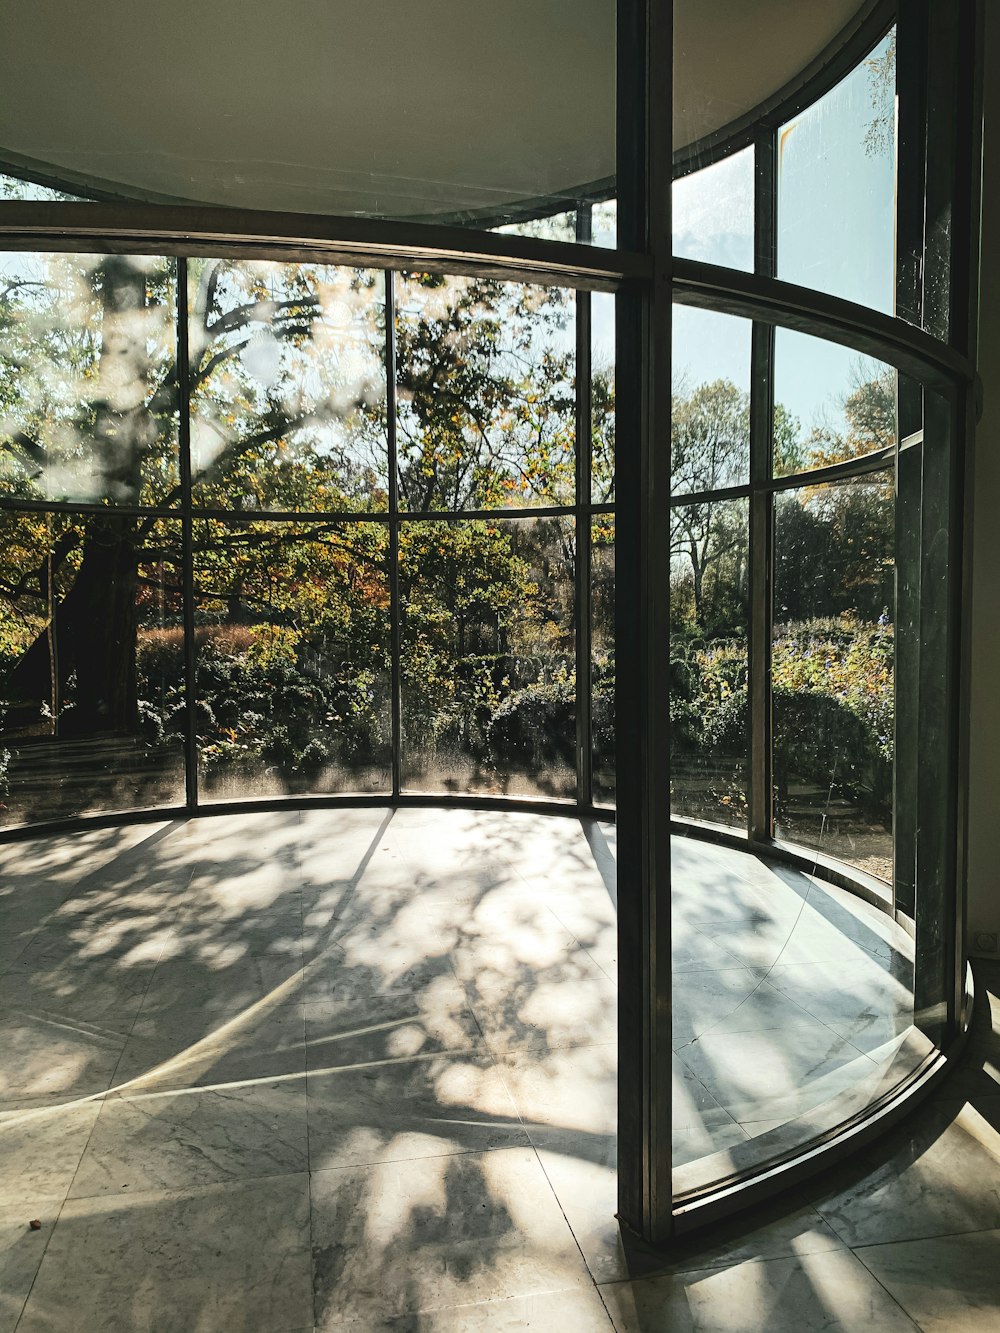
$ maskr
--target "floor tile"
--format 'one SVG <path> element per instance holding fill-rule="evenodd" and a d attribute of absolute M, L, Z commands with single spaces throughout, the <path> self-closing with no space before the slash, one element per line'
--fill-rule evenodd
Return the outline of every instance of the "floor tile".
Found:
<path fill-rule="evenodd" d="M 67 1097 L 86 1095 L 103 1091 L 110 1086 L 126 1041 L 120 1032 L 71 1020 L 63 1014 L 15 1010 L 0 1011 L 0 1101 L 61 1094 Z"/>
<path fill-rule="evenodd" d="M 846 1251 L 846 1245 L 810 1204 L 797 1202 L 793 1196 L 785 1196 L 759 1204 L 752 1210 L 716 1222 L 708 1230 L 677 1237 L 666 1255 L 659 1258 L 642 1258 L 633 1250 L 631 1262 L 641 1276 L 644 1263 L 651 1272 L 665 1270 L 672 1273 L 730 1268 L 749 1261 L 799 1257 L 829 1251 Z"/>
<path fill-rule="evenodd" d="M 747 1261 L 730 1266 L 602 1286 L 601 1291 L 618 1333 L 786 1333 L 853 1333 L 870 1328 L 886 1333 L 914 1333 L 916 1326 L 856 1257 L 845 1250 L 816 1252 L 791 1258 Z"/>
<path fill-rule="evenodd" d="M 134 848 L 149 847 L 176 825 L 168 823 L 143 823 L 100 829 L 87 829 L 17 841 L 0 846 L 0 864 L 5 882 L 33 888 L 59 886 L 69 890 L 77 888 L 86 876 L 97 874 Z"/>
<path fill-rule="evenodd" d="M 301 1001 L 302 956 L 298 953 L 273 956 L 244 954 L 236 944 L 231 947 L 221 945 L 200 958 L 173 957 L 160 964 L 151 977 L 142 1007 L 144 1019 L 161 1014 L 168 1016 L 177 1010 L 194 1009 L 224 1013 L 247 1008 L 263 1000 L 276 1004 Z"/>
<path fill-rule="evenodd" d="M 554 1051 L 513 1053 L 500 1058 L 497 1067 L 535 1146 L 550 1145 L 562 1135 L 591 1135 L 602 1139 L 617 1132 L 617 1048 L 614 1043 L 563 1048 Z"/>
<path fill-rule="evenodd" d="M 855 960 L 832 963 L 781 964 L 769 970 L 767 977 L 768 984 L 862 1049 L 869 1050 L 905 1032 L 913 1023 L 912 970 L 907 981 L 892 975 L 883 963 L 874 959 Z"/>
<path fill-rule="evenodd" d="M 715 972 L 736 967 L 737 963 L 730 952 L 703 932 L 692 926 L 681 925 L 672 933 L 671 947 L 671 962 L 674 976 L 693 971 L 706 971 Z"/>
<path fill-rule="evenodd" d="M 512 963 L 531 962 L 540 967 L 559 962 L 567 952 L 579 947 L 579 941 L 545 901 L 551 896 L 546 885 L 527 885 L 518 880 L 497 882 L 484 891 L 475 903 L 469 904 L 462 914 L 458 949 L 495 970 L 502 970 Z"/>
<path fill-rule="evenodd" d="M 48 1199 L 41 1197 L 20 1208 L 7 1208 L 0 1212 L 0 1333 L 13 1333 L 50 1238 L 62 1203 L 62 1197 Z M 41 1224 L 40 1230 L 32 1230 L 29 1223 L 37 1219 Z"/>
<path fill-rule="evenodd" d="M 731 1121 L 731 1116 L 678 1054 L 674 1053 L 672 1057 L 672 1121 L 675 1129 L 690 1130 L 699 1130 L 708 1124 L 717 1123 L 720 1119 Z"/>
<path fill-rule="evenodd" d="M 883 1244 L 861 1249 L 856 1252 L 859 1258 L 916 1323 L 923 1333 L 983 1333 L 987 1329 L 1000 1327 L 1000 1229 L 957 1236 L 943 1236 L 928 1240 Z"/>
<path fill-rule="evenodd" d="M 202 905 L 188 897 L 175 911 L 168 928 L 164 932 L 164 946 L 160 961 L 161 970 L 174 961 L 201 965 L 210 972 L 237 966 L 245 960 L 259 959 L 277 963 L 286 962 L 301 966 L 303 954 L 303 935 L 302 914 L 297 904 L 291 909 L 262 913 L 250 913 L 236 920 L 213 915 L 202 910 Z"/>
<path fill-rule="evenodd" d="M 753 972 L 750 988 L 744 993 L 746 981 L 742 973 L 705 971 L 677 976 L 674 982 L 674 1018 L 673 1037 L 675 1048 L 682 1049 L 684 1035 L 700 1040 L 707 1036 L 735 1033 L 771 1031 L 777 1034 L 773 1039 L 778 1047 L 784 1042 L 782 1034 L 798 1029 L 813 1028 L 823 1021 L 770 984 L 768 978 Z"/>
<path fill-rule="evenodd" d="M 79 1199 L 65 1203 L 19 1325 L 20 1333 L 60 1333 L 69 1328 L 85 1331 L 116 1328 L 164 1333 L 190 1333 L 192 1329 L 247 1333 L 309 1326 L 312 1316 L 310 1290 L 308 1177 L 304 1173 L 172 1193 L 135 1193 L 127 1197 Z"/>
<path fill-rule="evenodd" d="M 577 1333 L 611 1333 L 613 1326 L 600 1295 L 593 1289 L 570 1288 L 565 1290 L 497 1300 L 370 1321 L 370 1319 L 339 1321 L 333 1316 L 323 1327 L 369 1333 L 525 1333 L 530 1330 L 542 1333 L 561 1328 Z"/>
<path fill-rule="evenodd" d="M 305 1089 L 302 1084 L 286 1084 L 238 1086 L 217 1090 L 200 1089 L 107 1100 L 103 1105 L 70 1190 L 70 1198 L 144 1191 L 167 1191 L 243 1178 L 293 1174 L 308 1169 L 308 1156 Z"/>
<path fill-rule="evenodd" d="M 582 1142 L 575 1156 L 570 1141 L 563 1139 L 559 1151 L 539 1149 L 539 1157 L 595 1280 L 600 1283 L 655 1273 L 726 1267 L 752 1259 L 799 1256 L 822 1251 L 846 1249 L 844 1243 L 811 1206 L 795 1206 L 786 1199 L 775 1205 L 759 1207 L 753 1214 L 714 1224 L 709 1233 L 674 1240 L 666 1252 L 655 1252 L 624 1241 L 617 1220 L 617 1182 L 613 1139 L 602 1150 L 592 1142 Z"/>
<path fill-rule="evenodd" d="M 701 1124 L 672 1128 L 672 1166 L 676 1169 L 695 1163 L 724 1150 L 730 1151 L 745 1146 L 749 1137 L 748 1132 L 726 1112 L 715 1115 L 706 1115 Z"/>
<path fill-rule="evenodd" d="M 310 1003 L 305 1006 L 307 1062 L 310 1069 L 317 1070 L 376 1060 L 414 1057 L 447 1051 L 479 1050 L 485 1054 L 484 1042 L 478 1024 L 466 1004 L 464 991 L 453 977 L 441 976 L 419 991 L 378 995 L 363 999 Z"/>
<path fill-rule="evenodd" d="M 891 1156 L 877 1146 L 851 1166 L 852 1182 L 816 1199 L 815 1206 L 835 1231 L 852 1247 L 1000 1228 L 1000 1115 L 992 1108 L 984 1114 L 960 1102 L 928 1102 L 893 1135 Z"/>
<path fill-rule="evenodd" d="M 717 1100 L 738 1121 L 760 1117 L 789 1118 L 824 1102 L 852 1081 L 869 1077 L 875 1072 L 875 1066 L 849 1042 L 819 1023 L 772 1031 L 708 1033 L 678 1051 L 678 1055 Z"/>
<path fill-rule="evenodd" d="M 519 1050 L 544 1050 L 614 1041 L 617 1036 L 617 989 L 583 950 L 578 949 L 541 968 L 527 962 L 507 966 L 504 970 L 470 969 L 465 982 L 469 1004 L 494 1055 Z"/>
<path fill-rule="evenodd" d="M 361 945 L 355 935 L 342 944 L 340 936 L 332 939 L 322 951 L 307 959 L 296 995 L 307 1003 L 360 1000 L 371 996 L 418 991 L 431 986 L 440 987 L 443 980 L 451 984 L 455 979 L 446 944 L 434 945 L 429 952 L 411 938 L 394 941 L 374 938 Z"/>
<path fill-rule="evenodd" d="M 743 929 L 744 921 L 713 931 L 713 939 L 750 966 L 784 964 L 825 963 L 877 958 L 887 962 L 895 955 L 911 954 L 911 941 L 889 916 L 847 893 L 813 879 L 802 877 L 809 889 L 794 917 L 783 915 L 756 920 L 753 930 Z"/>
<path fill-rule="evenodd" d="M 565 1135 L 557 1140 L 558 1148 L 539 1148 L 538 1157 L 594 1280 L 598 1282 L 628 1275 L 627 1261 L 623 1252 L 619 1225 L 616 1218 L 617 1202 L 616 1137 L 578 1136 Z"/>
<path fill-rule="evenodd" d="M 313 1174 L 313 1233 L 317 1329 L 333 1328 L 350 1317 L 370 1327 L 389 1316 L 589 1286 L 588 1272 L 533 1150 L 510 1149 L 482 1154 L 466 1154 L 337 1171 L 320 1171 Z"/>
<path fill-rule="evenodd" d="M 499 1072 L 489 1057 L 445 1055 L 416 1060 L 392 1061 L 307 1076 L 310 1162 L 313 1170 L 527 1145 L 529 1141 Z"/>
<path fill-rule="evenodd" d="M 804 1253 L 822 1249 L 844 1249 L 843 1243 L 812 1209 L 795 1211 L 791 1219 L 777 1215 L 766 1227 L 762 1223 L 752 1237 L 739 1236 L 739 1242 L 707 1249 L 704 1237 L 698 1239 L 685 1260 L 683 1246 L 674 1242 L 668 1255 L 637 1255 L 634 1248 L 624 1244 L 617 1218 L 616 1142 L 613 1137 L 563 1134 L 550 1140 L 554 1146 L 538 1148 L 539 1159 L 596 1282 L 625 1278 L 636 1273 L 669 1268 L 675 1270 L 731 1262 L 732 1256 L 753 1257 Z M 728 1131 L 710 1126 L 700 1132 L 712 1149 L 723 1146 L 729 1134 L 742 1143 L 747 1139 L 740 1126 L 728 1121 Z M 674 1137 L 674 1165 L 699 1148 L 693 1137 Z"/>
<path fill-rule="evenodd" d="M 14 889 L 8 886 L 5 890 L 0 889 L 0 919 L 3 923 L 3 932 L 0 938 L 0 974 L 6 972 L 37 936 L 51 917 L 56 905 L 61 902 L 62 894 L 41 894 L 20 889 Z"/>
<path fill-rule="evenodd" d="M 64 1102 L 60 1099 L 49 1099 L 17 1106 L 8 1106 L 0 1112 L 0 1206 L 32 1207 L 37 1199 L 64 1197 L 70 1186 L 99 1113 L 101 1104 L 97 1101 Z"/>
<path fill-rule="evenodd" d="M 190 886 L 191 901 L 212 917 L 237 922 L 267 913 L 301 913 L 302 905 L 294 863 L 294 837 L 290 838 L 286 848 L 272 850 L 266 841 L 262 844 L 255 834 L 244 840 L 228 840 L 213 849 L 211 858 L 201 857 Z"/>
<path fill-rule="evenodd" d="M 731 1019 L 764 980 L 760 972 L 746 968 L 727 968 L 719 970 L 708 969 L 685 973 L 674 984 L 672 999 L 672 1036 L 675 1047 L 716 1028 L 727 1019 Z"/>
<path fill-rule="evenodd" d="M 114 1091 L 123 1093 L 251 1082 L 269 1082 L 279 1079 L 303 1081 L 306 1067 L 304 1010 L 301 1004 L 286 1003 L 275 1007 L 263 1001 L 233 1012 L 226 1006 L 220 1015 L 212 1003 L 190 1009 L 179 1006 L 164 1013 L 143 1009 L 123 1050 L 114 1081 Z"/>
<path fill-rule="evenodd" d="M 59 1023 L 81 1023 L 124 1035 L 128 1033 L 142 1004 L 143 998 L 153 972 L 152 964 L 134 967 L 91 957 L 84 962 L 71 959 L 31 966 L 23 962 L 23 954 L 0 979 L 0 1009 L 37 1013 Z"/>
<path fill-rule="evenodd" d="M 671 1245 L 669 1256 L 623 1245 L 616 1219 L 617 1032 L 614 828 L 535 816 L 418 809 L 290 812 L 193 821 L 120 840 L 106 834 L 39 853 L 36 875 L 0 881 L 0 999 L 4 1064 L 0 1076 L 0 1331 L 39 1271 L 21 1328 L 243 1328 L 282 1333 L 319 1327 L 360 1329 L 610 1328 L 595 1278 L 624 1327 L 805 1333 L 812 1328 L 913 1328 L 885 1291 L 897 1293 L 923 1328 L 964 1328 L 966 1296 L 1000 1235 L 1000 1037 L 980 1023 L 959 1073 L 897 1133 L 809 1192 Z M 874 1095 L 911 1062 L 908 943 L 888 917 L 819 881 L 731 850 L 676 841 L 674 1125 L 675 1183 L 798 1145 L 837 1107 Z M 315 1171 L 317 1282 L 313 1304 L 305 1189 L 306 1163 Z M 960 1278 L 925 1292 L 919 1278 L 934 1263 L 935 1245 Z M 993 1318 L 995 1294 L 982 1282 L 980 1324 Z M 858 1245 L 871 1273 L 845 1249 Z"/>

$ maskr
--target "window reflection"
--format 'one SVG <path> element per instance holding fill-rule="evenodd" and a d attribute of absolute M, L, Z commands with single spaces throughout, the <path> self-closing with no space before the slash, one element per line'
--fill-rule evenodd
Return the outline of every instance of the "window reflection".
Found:
<path fill-rule="evenodd" d="M 618 244 L 617 231 L 617 203 L 616 199 L 610 199 L 593 205 L 591 219 L 592 243 L 605 248 L 616 248 Z"/>
<path fill-rule="evenodd" d="M 754 151 L 751 147 L 674 180 L 672 190 L 673 253 L 678 256 L 751 272 L 754 268 Z"/>
<path fill-rule="evenodd" d="M 614 804 L 616 796 L 615 745 L 615 521 L 614 515 L 599 515 L 591 520 L 592 553 L 590 610 L 591 618 L 592 737 L 593 787 L 594 801 L 599 804 Z"/>
<path fill-rule="evenodd" d="M 615 379 L 615 298 L 609 294 L 597 293 L 591 296 L 592 337 L 591 400 L 592 461 L 591 468 L 591 499 L 596 505 L 614 502 L 615 445 L 616 439 Z"/>
<path fill-rule="evenodd" d="M 192 449 L 194 503 L 212 508 L 338 511 L 386 509 L 388 469 L 384 352 L 384 278 L 383 273 L 315 265 L 218 260 L 193 260 L 190 266 Z"/>
<path fill-rule="evenodd" d="M 65 202 L 82 201 L 80 196 L 0 173 L 0 200 L 8 200 L 46 202 Z"/>
<path fill-rule="evenodd" d="M 134 505 L 176 503 L 179 474 L 176 405 L 176 268 L 173 260 L 145 257 L 17 253 L 0 257 L 0 495 L 31 500 L 64 500 Z"/>

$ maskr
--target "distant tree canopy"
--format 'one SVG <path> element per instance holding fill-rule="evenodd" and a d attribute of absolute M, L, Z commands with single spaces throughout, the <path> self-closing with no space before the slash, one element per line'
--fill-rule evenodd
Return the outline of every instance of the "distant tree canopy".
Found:
<path fill-rule="evenodd" d="M 745 500 L 704 498 L 711 492 L 746 484 L 749 478 L 750 395 L 729 381 L 720 380 L 689 387 L 682 381 L 673 394 L 672 474 L 674 494 L 704 497 L 693 503 L 674 503 L 671 510 L 672 620 L 676 627 L 687 624 L 705 634 L 746 633 L 748 594 L 748 508 Z M 892 483 L 883 477 L 810 487 L 806 472 L 801 489 L 778 496 L 778 535 L 775 552 L 775 616 L 789 620 L 803 614 L 834 615 L 852 607 L 875 619 L 891 600 L 892 536 Z M 775 470 L 780 476 L 806 467 L 824 467 L 893 446 L 896 438 L 895 373 L 886 368 L 873 374 L 860 365 L 842 404 L 844 429 L 818 425 L 806 431 L 781 403 L 775 405 L 772 442 Z"/>

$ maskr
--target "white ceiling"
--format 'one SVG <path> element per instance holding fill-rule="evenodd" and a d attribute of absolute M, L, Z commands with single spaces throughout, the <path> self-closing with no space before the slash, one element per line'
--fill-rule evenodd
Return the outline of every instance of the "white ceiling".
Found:
<path fill-rule="evenodd" d="M 566 192 L 614 174 L 614 0 L 283 0 L 264 5 L 255 0 L 99 0 L 7 0 L 0 8 L 0 48 L 5 53 L 0 91 L 0 150 L 127 191 L 220 204 L 332 213 L 429 218 Z M 689 142 L 751 110 L 816 56 L 857 10 L 857 0 L 676 0 L 675 142 Z"/>

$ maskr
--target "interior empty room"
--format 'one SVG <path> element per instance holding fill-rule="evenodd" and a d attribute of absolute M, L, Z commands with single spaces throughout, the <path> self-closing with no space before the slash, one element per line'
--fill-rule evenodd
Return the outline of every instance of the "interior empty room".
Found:
<path fill-rule="evenodd" d="M 217 3 L 147 7 L 11 0 L 0 22 L 0 790 L 0 1333 L 570 1330 L 581 1333 L 977 1332 L 1000 1323 L 1000 579 L 1000 318 L 1000 20 L 985 0 L 650 0 Z"/>

